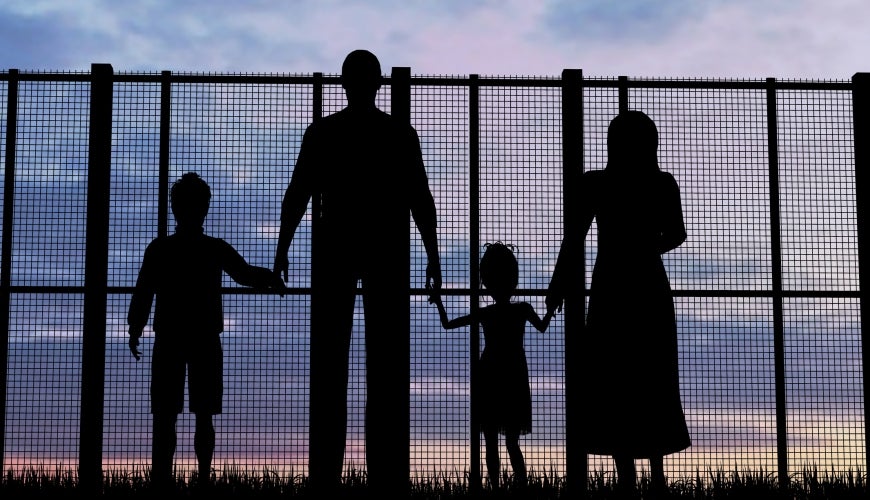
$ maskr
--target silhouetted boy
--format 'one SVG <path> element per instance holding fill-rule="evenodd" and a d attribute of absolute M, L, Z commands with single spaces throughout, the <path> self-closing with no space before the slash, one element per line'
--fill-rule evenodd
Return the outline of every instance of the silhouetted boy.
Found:
<path fill-rule="evenodd" d="M 278 289 L 282 295 L 285 288 L 280 276 L 265 268 L 249 265 L 233 247 L 224 240 L 204 235 L 202 226 L 209 208 L 211 192 L 207 183 L 195 173 L 190 172 L 183 175 L 171 188 L 171 208 L 177 223 L 175 234 L 154 239 L 146 249 L 128 314 L 130 352 L 138 361 L 140 353 L 137 348 L 156 296 L 153 325 L 155 336 L 151 378 L 151 412 L 153 417 L 152 464 L 151 479 L 156 488 L 165 488 L 172 483 L 172 465 L 176 442 L 176 419 L 183 409 L 185 375 L 186 369 L 189 385 L 189 410 L 196 415 L 194 447 L 198 463 L 199 481 L 207 485 L 216 440 L 211 416 L 222 412 L 223 354 L 219 335 L 224 328 L 221 289 L 223 271 L 240 285 Z"/>

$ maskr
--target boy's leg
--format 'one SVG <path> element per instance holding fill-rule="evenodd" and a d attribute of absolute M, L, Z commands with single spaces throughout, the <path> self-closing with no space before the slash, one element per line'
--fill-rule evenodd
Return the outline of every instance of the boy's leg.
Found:
<path fill-rule="evenodd" d="M 172 478 L 173 458 L 177 443 L 176 428 L 177 415 L 183 410 L 185 365 L 176 345 L 165 337 L 158 335 L 153 348 L 150 391 L 152 419 L 152 461 L 151 480 L 154 487 L 158 489 L 172 488 Z"/>
<path fill-rule="evenodd" d="M 211 414 L 196 413 L 196 426 L 194 440 L 194 449 L 198 464 L 198 480 L 200 484 L 206 484 L 210 481 L 211 466 L 215 445 L 215 433 Z"/>
<path fill-rule="evenodd" d="M 177 440 L 175 427 L 177 418 L 175 412 L 153 413 L 152 448 L 152 458 L 151 481 L 155 488 L 164 489 L 172 486 L 172 470 L 173 458 Z"/>
<path fill-rule="evenodd" d="M 223 354 L 219 335 L 203 335 L 197 345 L 190 346 L 188 379 L 189 385 L 190 411 L 195 414 L 196 428 L 194 438 L 194 449 L 198 464 L 198 481 L 204 485 L 210 480 L 212 463 L 215 446 L 215 432 L 213 424 L 213 415 L 220 414 L 222 410 L 223 380 Z"/>

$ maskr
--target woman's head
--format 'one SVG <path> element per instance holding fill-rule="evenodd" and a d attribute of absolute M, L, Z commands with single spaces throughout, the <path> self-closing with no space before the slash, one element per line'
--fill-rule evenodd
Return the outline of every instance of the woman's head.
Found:
<path fill-rule="evenodd" d="M 658 132 L 656 124 L 643 112 L 636 110 L 630 110 L 621 112 L 613 118 L 608 128 L 607 144 L 608 148 L 608 165 L 641 164 L 638 166 L 649 165 L 657 166 Z"/>
<path fill-rule="evenodd" d="M 511 294 L 518 286 L 519 265 L 514 252 L 513 245 L 505 244 L 499 241 L 494 243 L 487 243 L 480 265 L 481 282 L 493 294 Z"/>

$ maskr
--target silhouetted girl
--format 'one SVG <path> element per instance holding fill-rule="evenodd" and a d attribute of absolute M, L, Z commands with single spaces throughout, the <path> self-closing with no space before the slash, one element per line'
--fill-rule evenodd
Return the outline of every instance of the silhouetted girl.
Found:
<path fill-rule="evenodd" d="M 519 445 L 519 437 L 532 431 L 532 413 L 528 369 L 523 343 L 526 324 L 530 323 L 540 332 L 545 332 L 553 314 L 547 314 L 542 320 L 528 302 L 512 302 L 511 298 L 518 285 L 518 263 L 511 245 L 496 242 L 487 246 L 480 264 L 481 281 L 494 300 L 493 304 L 479 309 L 476 315 L 470 314 L 449 320 L 440 296 L 434 294 L 431 300 L 437 305 L 442 326 L 446 329 L 453 329 L 479 322 L 483 329 L 485 345 L 479 361 L 477 401 L 472 400 L 472 406 L 478 417 L 485 440 L 487 473 L 492 488 L 499 487 L 499 434 L 503 434 L 517 485 L 526 484 L 526 470 L 523 455 Z"/>

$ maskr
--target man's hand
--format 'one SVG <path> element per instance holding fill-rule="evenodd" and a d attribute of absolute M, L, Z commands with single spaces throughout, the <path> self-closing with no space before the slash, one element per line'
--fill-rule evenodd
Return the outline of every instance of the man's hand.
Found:
<path fill-rule="evenodd" d="M 289 261 L 287 256 L 287 252 L 280 252 L 280 251 L 276 254 L 273 271 L 280 277 L 283 276 L 284 282 L 287 282 L 289 278 Z"/>
<path fill-rule="evenodd" d="M 285 268 L 285 277 L 283 281 L 281 277 L 278 273 L 274 273 L 274 277 L 273 281 L 270 285 L 270 288 L 277 290 L 280 297 L 284 297 L 286 290 L 285 282 L 287 274 L 287 270 Z"/>
<path fill-rule="evenodd" d="M 442 286 L 442 277 L 441 273 L 440 262 L 434 262 L 430 261 L 427 266 L 426 271 L 426 289 L 434 290 L 436 292 L 440 290 Z"/>
<path fill-rule="evenodd" d="M 563 307 L 563 297 L 553 294 L 547 294 L 545 301 L 547 309 L 547 313 L 550 314 L 556 311 L 561 312 Z"/>
<path fill-rule="evenodd" d="M 141 353 L 138 349 L 139 343 L 139 338 L 141 337 L 142 333 L 141 329 L 130 327 L 129 332 L 129 348 L 131 353 L 136 360 L 139 361 Z"/>

